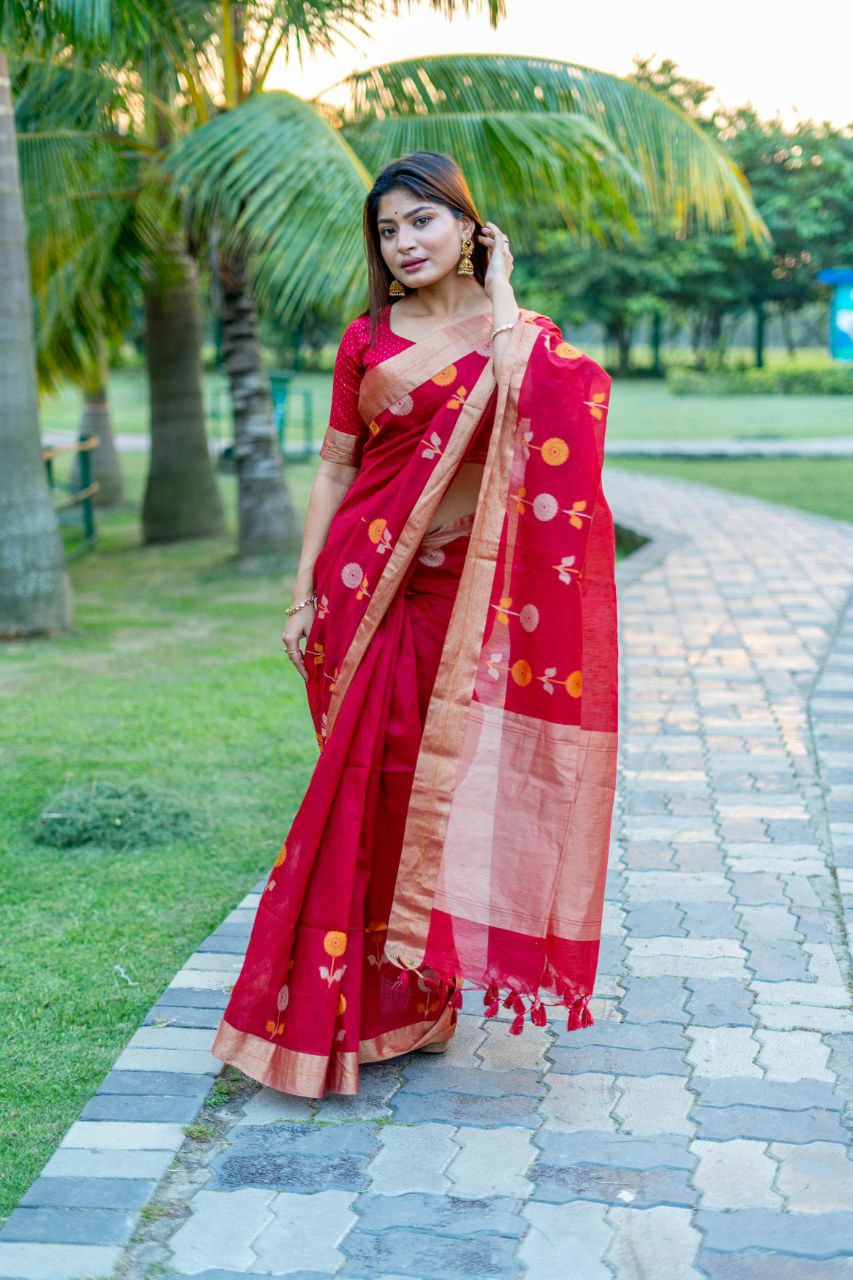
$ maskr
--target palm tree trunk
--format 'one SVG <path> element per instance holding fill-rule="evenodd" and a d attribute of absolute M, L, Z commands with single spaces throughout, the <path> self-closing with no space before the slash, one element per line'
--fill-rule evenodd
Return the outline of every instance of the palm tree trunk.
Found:
<path fill-rule="evenodd" d="M 142 508 L 143 539 L 147 543 L 213 536 L 226 531 L 225 511 L 209 449 L 205 422 L 201 366 L 201 319 L 195 263 L 176 242 L 170 278 L 149 279 L 145 291 L 146 355 L 149 382 L 151 447 L 149 470 Z"/>
<path fill-rule="evenodd" d="M 0 286 L 0 524 L 0 638 L 55 633 L 69 627 L 72 615 L 71 595 L 59 530 L 42 459 L 38 415 L 29 270 L 12 101 L 6 56 L 0 49 Z"/>
<path fill-rule="evenodd" d="M 84 388 L 84 397 L 80 425 L 80 436 L 97 436 L 100 442 L 89 454 L 92 479 L 98 482 L 99 488 L 93 499 L 95 506 L 105 508 L 114 508 L 122 506 L 125 500 L 125 489 L 119 456 L 115 444 L 107 394 L 107 385 L 109 373 L 107 355 L 105 348 L 101 350 L 98 368 L 93 371 Z M 79 454 L 72 470 L 73 480 L 79 484 L 80 474 Z"/>
<path fill-rule="evenodd" d="M 263 367 L 255 312 L 243 263 L 233 258 L 217 257 L 216 266 L 221 321 L 223 361 L 229 381 L 234 417 L 234 452 L 238 481 L 238 555 L 242 558 L 269 552 L 297 550 L 301 544 L 302 528 L 284 473 L 274 422 L 267 374 Z"/>

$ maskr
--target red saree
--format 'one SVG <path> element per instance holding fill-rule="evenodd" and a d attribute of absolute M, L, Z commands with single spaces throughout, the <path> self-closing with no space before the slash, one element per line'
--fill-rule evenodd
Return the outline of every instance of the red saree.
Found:
<path fill-rule="evenodd" d="M 453 324 L 368 368 L 359 387 L 362 440 L 329 427 L 324 455 L 359 461 L 359 471 L 335 515 L 314 569 L 318 606 L 306 644 L 307 694 L 320 752 L 311 781 L 262 894 L 244 962 L 213 1044 L 214 1054 L 268 1085 L 305 1096 L 358 1092 L 358 1067 L 452 1035 L 464 982 L 483 991 L 486 1016 L 496 1016 L 501 1003 L 516 1014 L 509 1030 L 546 1022 L 546 1005 L 560 1005 L 571 1028 L 587 1025 L 597 962 L 616 768 L 617 656 L 613 521 L 600 485 L 610 376 L 544 317 L 523 309 L 510 335 L 499 385 L 495 383 L 487 316 Z M 460 463 L 480 447 L 486 464 L 476 512 L 427 532 L 435 511 Z"/>

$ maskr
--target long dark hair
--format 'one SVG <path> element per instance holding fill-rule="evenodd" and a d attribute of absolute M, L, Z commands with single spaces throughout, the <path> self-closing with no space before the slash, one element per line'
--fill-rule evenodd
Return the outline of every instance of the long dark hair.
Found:
<path fill-rule="evenodd" d="M 392 161 L 381 170 L 365 200 L 363 225 L 368 271 L 369 307 L 371 324 L 370 339 L 372 343 L 381 309 L 390 302 L 389 287 L 394 277 L 382 256 L 377 222 L 380 197 L 393 189 L 404 188 L 416 196 L 447 206 L 458 219 L 467 214 L 475 222 L 473 251 L 471 255 L 475 278 L 483 285 L 488 264 L 487 248 L 475 238 L 483 226 L 463 173 L 449 154 L 418 150 Z"/>

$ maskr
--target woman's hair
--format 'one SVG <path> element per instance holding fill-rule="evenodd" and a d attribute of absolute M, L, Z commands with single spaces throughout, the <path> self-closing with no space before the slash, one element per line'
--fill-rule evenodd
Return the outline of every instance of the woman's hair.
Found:
<path fill-rule="evenodd" d="M 380 197 L 394 189 L 405 188 L 413 195 L 448 206 L 457 218 L 467 215 L 475 221 L 474 248 L 471 255 L 475 278 L 483 285 L 488 264 L 487 248 L 476 238 L 483 225 L 464 177 L 459 167 L 450 155 L 419 149 L 393 161 L 381 170 L 365 200 L 363 225 L 368 269 L 370 322 L 370 343 L 374 336 L 380 310 L 389 302 L 389 287 L 393 277 L 382 255 L 377 222 Z"/>

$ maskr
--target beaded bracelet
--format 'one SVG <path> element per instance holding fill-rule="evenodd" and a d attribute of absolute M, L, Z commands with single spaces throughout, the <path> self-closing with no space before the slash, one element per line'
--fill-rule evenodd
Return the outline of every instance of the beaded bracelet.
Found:
<path fill-rule="evenodd" d="M 316 603 L 316 591 L 313 591 L 310 596 L 305 599 L 286 608 L 286 614 L 291 615 L 298 611 L 306 605 Z"/>
<path fill-rule="evenodd" d="M 518 318 L 518 315 L 515 320 L 497 327 L 492 333 L 492 341 L 496 335 L 501 332 L 513 328 Z"/>

